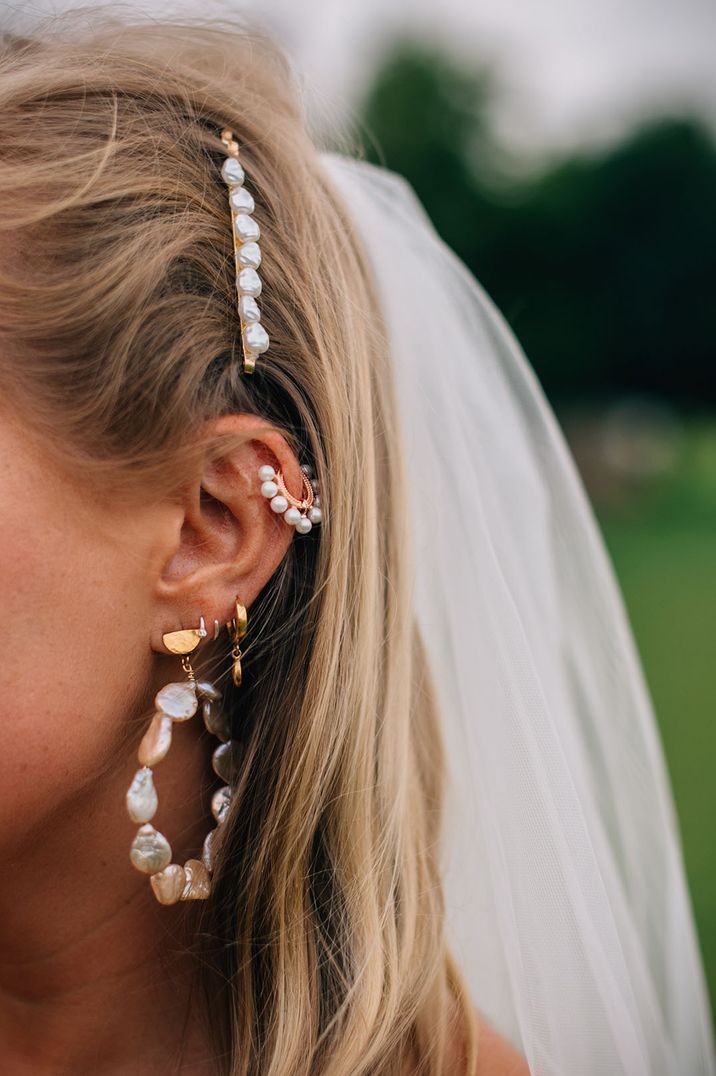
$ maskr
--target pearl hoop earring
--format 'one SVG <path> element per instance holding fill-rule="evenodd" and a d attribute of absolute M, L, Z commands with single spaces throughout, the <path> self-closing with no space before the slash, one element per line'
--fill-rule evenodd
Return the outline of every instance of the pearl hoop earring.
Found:
<path fill-rule="evenodd" d="M 182 901 L 204 899 L 210 897 L 215 848 L 213 839 L 226 817 L 231 801 L 238 763 L 238 744 L 232 741 L 229 717 L 220 707 L 221 692 L 209 681 L 198 682 L 189 657 L 208 634 L 202 616 L 199 627 L 164 633 L 163 642 L 168 651 L 180 657 L 187 680 L 167 684 L 158 691 L 154 700 L 156 711 L 137 751 L 140 765 L 126 794 L 126 806 L 130 819 L 140 825 L 130 849 L 130 860 L 136 869 L 149 876 L 151 888 L 159 904 L 170 905 Z M 188 720 L 196 714 L 200 705 L 206 730 L 220 741 L 213 753 L 212 768 L 224 785 L 213 794 L 211 808 L 216 825 L 206 835 L 200 859 L 190 858 L 183 865 L 171 862 L 172 850 L 167 838 L 150 823 L 158 808 L 158 799 L 153 780 L 153 767 L 166 756 L 172 741 L 173 725 Z M 236 617 L 226 625 L 233 634 L 233 679 L 237 686 L 241 681 L 239 642 L 247 630 L 247 613 L 236 598 Z M 218 621 L 214 621 L 214 638 L 216 638 Z"/>
<path fill-rule="evenodd" d="M 261 493 L 270 503 L 271 508 L 275 513 L 280 514 L 288 525 L 293 526 L 299 534 L 308 534 L 314 525 L 321 523 L 323 518 L 317 480 L 313 476 L 313 469 L 307 464 L 302 464 L 301 468 L 302 482 L 302 498 L 296 498 L 288 491 L 281 470 L 277 470 L 269 465 L 262 465 L 258 470 L 258 476 L 261 481 Z"/>

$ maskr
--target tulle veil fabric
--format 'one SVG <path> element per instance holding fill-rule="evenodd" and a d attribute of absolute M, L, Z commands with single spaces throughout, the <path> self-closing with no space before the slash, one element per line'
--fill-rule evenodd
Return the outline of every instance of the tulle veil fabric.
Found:
<path fill-rule="evenodd" d="M 325 152 L 322 163 L 355 223 L 374 273 L 390 341 L 392 369 L 413 496 L 414 605 L 424 632 L 442 709 L 450 775 L 445 872 L 448 932 L 479 1009 L 524 1053 L 535 1076 L 712 1076 L 716 1071 L 711 1023 L 671 794 L 648 690 L 610 561 L 564 438 L 528 362 L 503 319 L 468 270 L 440 240 L 407 182 L 382 168 Z"/>

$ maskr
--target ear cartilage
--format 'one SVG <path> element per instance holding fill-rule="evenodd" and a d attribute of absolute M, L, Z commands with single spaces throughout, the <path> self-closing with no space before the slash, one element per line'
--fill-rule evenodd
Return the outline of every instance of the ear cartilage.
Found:
<path fill-rule="evenodd" d="M 258 476 L 261 481 L 261 494 L 268 500 L 273 511 L 281 515 L 287 524 L 294 527 L 299 534 L 309 534 L 313 526 L 322 522 L 322 513 L 318 491 L 318 484 L 309 465 L 301 465 L 302 487 L 302 495 L 300 499 L 291 495 L 286 486 L 281 471 L 269 465 L 262 465 L 258 470 Z"/>

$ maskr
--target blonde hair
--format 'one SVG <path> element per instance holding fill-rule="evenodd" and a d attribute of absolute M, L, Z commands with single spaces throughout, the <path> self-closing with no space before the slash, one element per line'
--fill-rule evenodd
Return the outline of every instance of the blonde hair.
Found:
<path fill-rule="evenodd" d="M 197 967 L 205 986 L 205 1010 L 218 1070 L 236 1076 L 352 1075 L 453 1072 L 455 1026 L 466 1036 L 465 1067 L 474 1065 L 474 1017 L 445 943 L 438 856 L 443 773 L 436 706 L 421 635 L 411 611 L 408 511 L 389 359 L 369 275 L 346 213 L 328 182 L 302 120 L 287 63 L 266 39 L 243 30 L 211 25 L 115 24 L 104 19 L 79 29 L 73 24 L 25 39 L 5 35 L 0 61 L 0 331 L 5 393 L 45 438 L 100 484 L 111 480 L 114 495 L 139 487 L 155 496 L 174 492 L 202 421 L 225 412 L 252 411 L 281 429 L 317 472 L 326 512 L 325 524 L 297 540 L 251 610 L 242 687 L 230 703 L 245 751 L 209 902 L 186 910 L 196 916 Z M 242 374 L 227 193 L 219 175 L 222 125 L 236 131 L 262 232 L 263 319 L 272 343 L 251 377 Z"/>

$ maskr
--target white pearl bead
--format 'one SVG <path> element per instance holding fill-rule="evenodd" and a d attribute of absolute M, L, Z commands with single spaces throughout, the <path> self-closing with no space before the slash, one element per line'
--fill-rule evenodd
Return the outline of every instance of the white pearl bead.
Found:
<path fill-rule="evenodd" d="M 153 781 L 153 774 L 151 769 L 146 766 L 137 771 L 126 794 L 126 805 L 129 816 L 135 823 L 144 823 L 149 822 L 156 812 L 158 807 L 158 798 Z"/>
<path fill-rule="evenodd" d="M 150 824 L 146 823 L 139 828 L 130 849 L 130 858 L 133 865 L 143 873 L 154 874 L 164 869 L 171 861 L 171 848 L 166 838 Z"/>
<path fill-rule="evenodd" d="M 271 465 L 261 465 L 258 470 L 258 475 L 261 480 L 265 482 L 273 479 L 276 473 L 274 469 Z"/>
<path fill-rule="evenodd" d="M 258 243 L 254 242 L 245 242 L 238 248 L 238 258 L 239 264 L 243 267 L 248 267 L 258 269 L 261 263 L 261 252 Z"/>
<path fill-rule="evenodd" d="M 230 191 L 229 200 L 232 208 L 238 212 L 253 213 L 255 206 L 254 199 L 250 192 L 244 187 L 236 187 Z"/>
<path fill-rule="evenodd" d="M 306 534 L 310 532 L 312 528 L 312 524 L 310 519 L 308 517 L 302 516 L 300 520 L 296 523 L 296 531 L 302 534 Z"/>
<path fill-rule="evenodd" d="M 261 486 L 261 495 L 268 499 L 275 497 L 278 492 L 278 485 L 272 480 L 265 480 Z"/>
<path fill-rule="evenodd" d="M 244 183 L 245 174 L 241 165 L 237 159 L 232 157 L 227 157 L 222 166 L 221 173 L 224 180 L 229 186 L 238 186 Z"/>
<path fill-rule="evenodd" d="M 239 301 L 239 312 L 241 319 L 245 322 L 253 322 L 260 320 L 260 311 L 258 305 L 255 300 L 251 295 L 242 295 Z"/>
<path fill-rule="evenodd" d="M 269 338 L 268 334 L 262 325 L 258 322 L 253 322 L 248 324 L 243 331 L 243 338 L 244 344 L 247 350 L 256 354 L 260 354 L 266 351 L 269 345 Z"/>
<path fill-rule="evenodd" d="M 205 899 L 210 895 L 211 887 L 209 874 L 202 861 L 195 859 L 188 859 L 184 865 L 186 883 L 179 900 Z"/>
<path fill-rule="evenodd" d="M 218 823 L 223 822 L 229 808 L 231 800 L 231 790 L 230 786 L 224 786 L 215 792 L 212 798 L 211 808 L 213 816 Z"/>
<path fill-rule="evenodd" d="M 308 513 L 308 517 L 313 524 L 319 524 L 322 520 L 322 513 L 320 507 L 312 506 Z"/>
<path fill-rule="evenodd" d="M 152 767 L 165 757 L 171 745 L 173 720 L 170 716 L 158 711 L 154 716 L 138 748 L 138 761 L 144 766 Z"/>
<path fill-rule="evenodd" d="M 215 829 L 211 829 L 207 834 L 204 841 L 202 851 L 202 861 L 207 870 L 212 871 L 214 859 L 213 854 L 213 842 Z"/>
<path fill-rule="evenodd" d="M 243 294 L 255 297 L 259 295 L 262 287 L 260 278 L 257 272 L 251 268 L 244 268 L 239 272 L 237 280 L 239 289 Z"/>
<path fill-rule="evenodd" d="M 253 241 L 257 240 L 260 236 L 260 229 L 258 224 L 253 217 L 245 213 L 239 213 L 235 218 L 234 225 L 236 233 L 239 238 L 242 242 Z"/>
<path fill-rule="evenodd" d="M 176 721 L 186 720 L 196 714 L 198 703 L 195 688 L 192 682 L 169 683 L 158 691 L 155 697 L 155 704 L 157 709 L 171 717 Z"/>
<path fill-rule="evenodd" d="M 287 524 L 294 526 L 298 522 L 301 517 L 301 512 L 294 506 L 290 506 L 283 515 L 283 517 Z"/>
<path fill-rule="evenodd" d="M 186 878 L 183 866 L 171 863 L 163 870 L 150 876 L 151 887 L 157 899 L 161 904 L 170 905 L 177 903 L 185 886 Z"/>
<path fill-rule="evenodd" d="M 277 513 L 284 513 L 288 507 L 288 502 L 284 495 L 278 495 L 273 497 L 270 503 L 272 510 Z"/>

